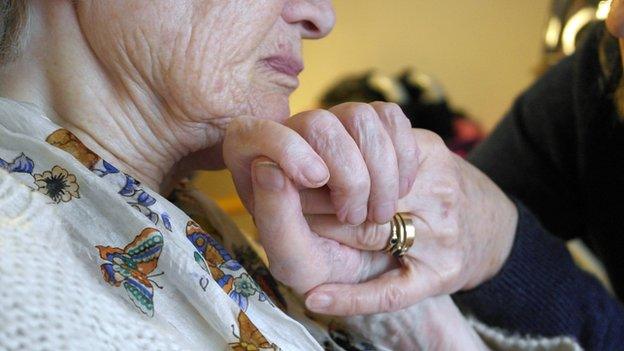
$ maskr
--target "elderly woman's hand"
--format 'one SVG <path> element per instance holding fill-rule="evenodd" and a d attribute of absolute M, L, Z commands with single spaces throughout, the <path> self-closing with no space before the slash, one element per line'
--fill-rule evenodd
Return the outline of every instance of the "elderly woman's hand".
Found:
<path fill-rule="evenodd" d="M 315 111 L 297 115 L 282 126 L 272 122 L 242 118 L 229 127 L 224 146 L 225 161 L 232 172 L 241 196 L 253 214 L 274 276 L 301 293 L 307 293 L 306 306 L 316 312 L 339 315 L 363 314 L 399 310 L 426 298 L 473 287 L 493 276 L 501 267 L 510 250 L 517 217 L 515 207 L 495 185 L 481 173 L 449 151 L 439 137 L 428 131 L 410 129 L 406 119 L 396 106 L 380 103 L 367 111 L 377 111 L 378 123 L 372 117 L 357 119 L 357 111 L 366 110 L 359 104 L 341 105 L 329 112 Z M 411 213 L 416 219 L 416 242 L 400 263 L 383 251 L 390 235 L 389 220 L 396 211 Z M 380 111 L 385 109 L 393 117 L 390 124 Z M 360 214 L 361 203 L 367 203 L 368 213 Z M 366 121 L 366 125 L 349 126 L 354 121 Z"/>
<path fill-rule="evenodd" d="M 414 139 L 410 137 L 410 123 L 398 106 L 390 103 L 375 102 L 370 104 L 358 103 L 345 103 L 328 110 L 316 110 L 300 113 L 285 121 L 286 128 L 272 121 L 244 117 L 233 120 L 229 125 L 224 143 L 224 159 L 233 176 L 239 195 L 250 212 L 254 214 L 250 164 L 257 156 L 265 156 L 278 164 L 299 187 L 316 188 L 327 185 L 322 192 L 304 192 L 305 199 L 311 207 L 324 205 L 327 199 L 333 204 L 332 212 L 342 222 L 358 225 L 368 219 L 377 223 L 387 223 L 397 211 L 398 199 L 408 193 L 414 180 L 418 163 L 418 149 Z M 330 196 L 318 198 L 319 193 Z M 317 200 L 324 200 L 318 205 Z"/>

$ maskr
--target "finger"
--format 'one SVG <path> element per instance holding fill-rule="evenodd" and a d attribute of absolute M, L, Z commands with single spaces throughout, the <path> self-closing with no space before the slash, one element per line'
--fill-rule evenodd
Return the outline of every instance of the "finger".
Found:
<path fill-rule="evenodd" d="M 399 173 L 399 195 L 401 199 L 409 193 L 415 180 L 418 167 L 419 155 L 419 149 L 415 138 L 413 137 L 411 123 L 399 106 L 393 103 L 381 102 L 374 102 L 369 104 L 374 108 L 392 141 L 396 155 Z"/>
<path fill-rule="evenodd" d="M 308 293 L 305 302 L 307 308 L 314 312 L 331 315 L 344 316 L 391 312 L 399 310 L 415 304 L 427 297 L 435 294 L 435 286 L 429 276 L 410 266 L 392 270 L 372 280 L 358 284 L 329 284 L 317 287 Z"/>
<path fill-rule="evenodd" d="M 302 214 L 298 191 L 277 164 L 265 158 L 260 158 L 253 163 L 253 191 L 255 207 L 254 217 L 261 241 L 266 251 L 271 271 L 275 278 L 292 287 L 295 291 L 303 293 L 318 285 L 329 282 L 349 282 L 358 277 L 362 260 L 358 251 L 320 237 L 311 232 Z"/>
<path fill-rule="evenodd" d="M 374 108 L 367 104 L 361 103 L 343 103 L 330 109 L 330 111 L 337 116 L 356 143 L 366 164 L 370 178 L 370 194 L 368 202 L 368 219 L 380 223 L 388 222 L 396 212 L 399 195 L 399 175 L 396 156 L 393 143 L 380 120 Z"/>
<path fill-rule="evenodd" d="M 323 188 L 311 189 L 306 189 L 300 190 L 299 194 L 300 196 L 302 209 L 304 214 L 336 214 L 336 210 L 331 200 L 330 191 L 328 187 L 321 187 Z"/>
<path fill-rule="evenodd" d="M 360 225 L 354 226 L 346 226 L 338 221 L 334 215 L 307 215 L 306 219 L 312 231 L 325 238 L 334 240 L 338 242 L 354 248 L 362 250 L 377 251 L 384 249 L 388 242 L 390 235 L 390 223 L 380 224 L 368 221 Z"/>
<path fill-rule="evenodd" d="M 359 224 L 366 220 L 370 186 L 369 172 L 359 149 L 355 142 L 337 118 L 328 111 L 320 110 L 302 112 L 288 119 L 285 124 L 300 134 L 322 158 L 329 169 L 330 177 L 327 183 L 330 190 L 330 198 L 335 207 L 337 216 L 341 221 L 353 224 Z"/>
<path fill-rule="evenodd" d="M 276 162 L 293 181 L 306 187 L 318 187 L 324 185 L 329 177 L 329 171 L 320 157 L 300 135 L 288 128 L 276 122 L 248 117 L 238 117 L 229 124 L 223 146 L 223 157 L 226 165 L 231 172 L 238 193 L 248 210 L 253 214 L 253 201 L 251 179 L 251 161 L 260 155 L 265 156 Z"/>

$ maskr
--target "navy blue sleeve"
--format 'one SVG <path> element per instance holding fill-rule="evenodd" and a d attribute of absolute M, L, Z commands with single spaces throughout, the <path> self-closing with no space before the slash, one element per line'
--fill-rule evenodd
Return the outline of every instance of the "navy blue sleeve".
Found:
<path fill-rule="evenodd" d="M 515 241 L 509 257 L 502 269 L 494 278 L 475 289 L 455 294 L 453 298 L 457 304 L 488 325 L 500 327 L 512 332 L 537 336 L 559 336 L 566 335 L 572 337 L 588 350 L 624 350 L 624 308 L 597 280 L 576 266 L 563 241 L 545 231 L 538 221 L 525 207 L 518 203 L 519 218 Z"/>

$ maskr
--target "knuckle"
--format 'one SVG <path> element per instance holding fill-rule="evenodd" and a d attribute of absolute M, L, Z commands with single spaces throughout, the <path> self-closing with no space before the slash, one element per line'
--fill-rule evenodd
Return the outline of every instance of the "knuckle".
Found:
<path fill-rule="evenodd" d="M 420 141 L 429 145 L 435 146 L 444 145 L 444 142 L 442 138 L 437 134 L 433 132 L 426 130 L 420 132 Z"/>
<path fill-rule="evenodd" d="M 347 122 L 350 126 L 355 127 L 359 129 L 364 129 L 369 128 L 374 125 L 378 122 L 378 116 L 374 108 L 368 104 L 362 103 L 353 103 L 348 106 L 347 111 L 346 118 Z"/>
<path fill-rule="evenodd" d="M 366 307 L 366 301 L 363 297 L 358 294 L 350 294 L 346 308 L 346 314 L 349 315 L 353 315 L 360 314 L 363 308 Z"/>
<path fill-rule="evenodd" d="M 326 135 L 333 132 L 339 123 L 334 115 L 328 111 L 324 110 L 316 110 L 309 112 L 305 117 L 302 122 L 304 130 L 306 134 L 321 135 Z"/>
<path fill-rule="evenodd" d="M 452 285 L 460 279 L 462 275 L 463 267 L 463 261 L 458 253 L 453 253 L 446 256 L 443 263 L 438 268 L 438 275 L 440 279 L 439 282 L 443 290 L 450 285 Z"/>
<path fill-rule="evenodd" d="M 399 105 L 395 103 L 384 103 L 384 108 L 388 114 L 388 115 L 405 120 L 406 118 L 405 113 L 404 115 L 403 111 Z"/>
<path fill-rule="evenodd" d="M 394 284 L 389 284 L 380 296 L 381 300 L 380 303 L 381 309 L 385 312 L 393 312 L 401 309 L 404 302 L 406 294 L 404 290 L 398 287 Z"/>
<path fill-rule="evenodd" d="M 439 237 L 441 245 L 446 248 L 450 248 L 455 246 L 459 242 L 460 236 L 460 232 L 459 227 L 456 221 L 451 220 L 446 224 L 439 230 Z"/>
<path fill-rule="evenodd" d="M 388 124 L 392 129 L 396 131 L 404 129 L 411 129 L 411 123 L 403 111 L 400 106 L 395 103 L 385 103 L 377 108 L 382 110 Z"/>
<path fill-rule="evenodd" d="M 348 186 L 344 191 L 346 196 L 359 195 L 365 195 L 368 199 L 368 193 L 369 195 L 371 183 L 369 177 L 361 175 L 359 176 L 355 176 L 349 181 Z"/>
<path fill-rule="evenodd" d="M 457 258 L 453 259 L 450 259 L 449 262 L 448 266 L 446 269 L 445 274 L 445 278 L 444 280 L 448 282 L 453 282 L 457 280 L 460 276 L 462 271 L 462 261 Z"/>
<path fill-rule="evenodd" d="M 381 230 L 382 226 L 380 226 L 374 223 L 366 222 L 363 227 L 354 227 L 355 233 L 355 238 L 357 243 L 363 247 L 368 248 L 373 248 L 378 246 L 384 240 L 383 236 L 385 232 Z"/>
<path fill-rule="evenodd" d="M 436 196 L 444 205 L 446 207 L 453 208 L 457 205 L 461 192 L 460 187 L 458 181 L 447 176 L 444 176 L 434 181 L 431 188 L 432 194 Z"/>

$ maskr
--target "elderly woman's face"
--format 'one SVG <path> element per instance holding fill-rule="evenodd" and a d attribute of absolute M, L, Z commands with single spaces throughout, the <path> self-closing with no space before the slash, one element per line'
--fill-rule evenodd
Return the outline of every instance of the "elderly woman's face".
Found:
<path fill-rule="evenodd" d="M 77 11 L 83 32 L 97 57 L 114 77 L 123 83 L 124 88 L 132 90 L 134 84 L 138 88 L 130 94 L 143 94 L 138 87 L 146 86 L 151 94 L 176 116 L 200 123 L 218 117 L 233 117 L 241 115 L 252 115 L 263 118 L 282 119 L 289 115 L 288 97 L 298 85 L 297 75 L 302 69 L 301 38 L 319 38 L 328 34 L 334 23 L 334 15 L 330 0 L 137 0 L 131 1 L 117 0 L 113 1 L 82 1 L 77 3 Z"/>

